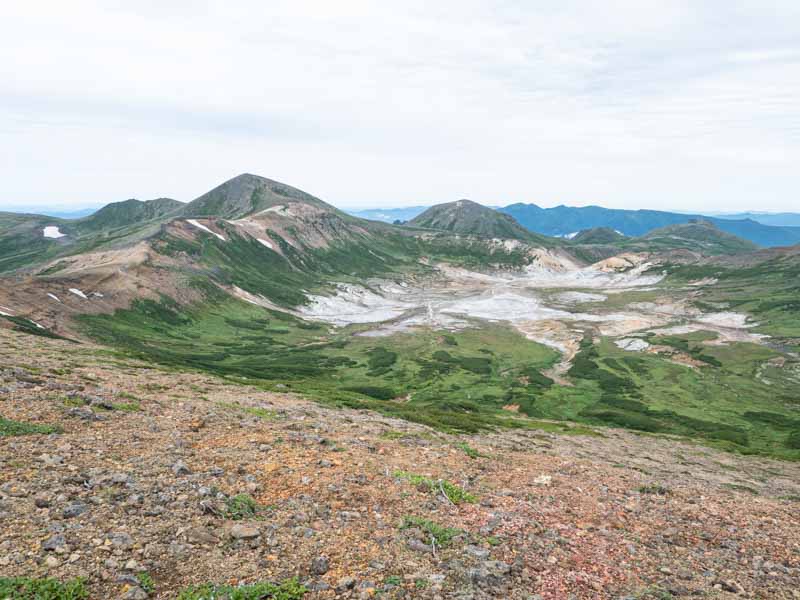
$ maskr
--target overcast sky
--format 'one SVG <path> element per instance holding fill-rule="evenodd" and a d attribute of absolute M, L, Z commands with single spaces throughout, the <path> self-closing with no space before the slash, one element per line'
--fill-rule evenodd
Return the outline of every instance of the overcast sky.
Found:
<path fill-rule="evenodd" d="M 800 1 L 731 0 L 485 1 L 232 0 L 40 1 L 0 2 L 0 207 L 45 205 L 81 207 L 129 198 L 173 197 L 186 202 L 240 172 L 254 172 L 298 187 L 341 207 L 387 207 L 445 202 L 465 197 L 496 206 L 514 202 L 660 208 L 693 211 L 800 210 Z"/>

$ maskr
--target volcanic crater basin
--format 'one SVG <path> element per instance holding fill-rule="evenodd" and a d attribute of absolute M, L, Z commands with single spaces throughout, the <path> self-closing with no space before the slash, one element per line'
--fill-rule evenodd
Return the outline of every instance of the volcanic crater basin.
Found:
<path fill-rule="evenodd" d="M 299 316 L 341 327 L 351 325 L 372 326 L 358 335 L 385 336 L 419 327 L 456 330 L 469 326 L 471 321 L 508 322 L 529 339 L 557 349 L 563 354 L 566 368 L 586 330 L 609 336 L 622 336 L 653 330 L 664 332 L 674 327 L 686 332 L 705 330 L 717 331 L 720 341 L 744 341 L 761 342 L 765 336 L 747 330 L 752 326 L 745 315 L 732 312 L 704 313 L 681 299 L 672 298 L 668 290 L 659 288 L 664 276 L 650 271 L 653 265 L 643 262 L 620 273 L 600 264 L 585 268 L 573 268 L 569 265 L 532 266 L 523 271 L 486 274 L 445 265 L 438 265 L 438 276 L 414 284 L 376 280 L 366 285 L 340 284 L 332 295 L 310 295 L 308 304 L 298 309 Z M 618 299 L 627 292 L 641 292 L 646 290 L 658 295 L 655 302 L 617 302 L 607 306 L 608 294 Z"/>

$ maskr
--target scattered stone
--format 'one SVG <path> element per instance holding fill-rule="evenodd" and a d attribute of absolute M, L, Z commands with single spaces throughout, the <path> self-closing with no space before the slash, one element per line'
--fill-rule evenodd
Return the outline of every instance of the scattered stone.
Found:
<path fill-rule="evenodd" d="M 66 538 L 62 533 L 53 535 L 43 542 L 42 549 L 46 551 L 64 551 L 67 546 Z"/>
<path fill-rule="evenodd" d="M 73 502 L 63 509 L 62 513 L 64 518 L 74 518 L 79 516 L 83 514 L 88 511 L 88 507 L 84 503 L 80 502 Z"/>
<path fill-rule="evenodd" d="M 433 553 L 433 547 L 424 543 L 417 539 L 411 539 L 408 543 L 408 547 L 412 550 L 417 552 L 428 553 Z"/>
<path fill-rule="evenodd" d="M 260 530 L 256 527 L 243 524 L 235 524 L 230 531 L 230 536 L 235 539 L 251 539 L 259 537 L 261 534 Z"/>
<path fill-rule="evenodd" d="M 205 545 L 210 545 L 218 543 L 218 538 L 210 531 L 207 528 L 200 526 L 190 528 L 186 532 L 187 540 L 191 543 Z"/>
<path fill-rule="evenodd" d="M 346 576 L 338 580 L 336 587 L 336 591 L 341 593 L 350 590 L 354 588 L 357 582 L 354 577 Z"/>
<path fill-rule="evenodd" d="M 55 556 L 51 555 L 49 555 L 45 560 L 45 565 L 50 568 L 54 568 L 59 566 L 60 562 Z"/>
<path fill-rule="evenodd" d="M 136 586 L 132 586 L 125 591 L 121 597 L 121 600 L 146 600 L 149 596 L 147 592 L 140 587 Z"/>
<path fill-rule="evenodd" d="M 191 471 L 187 465 L 183 461 L 179 460 L 173 465 L 171 469 L 175 476 L 189 475 Z"/>
<path fill-rule="evenodd" d="M 311 570 L 313 574 L 319 575 L 323 575 L 328 572 L 330 566 L 328 557 L 324 556 L 318 556 L 313 559 L 311 565 Z"/>

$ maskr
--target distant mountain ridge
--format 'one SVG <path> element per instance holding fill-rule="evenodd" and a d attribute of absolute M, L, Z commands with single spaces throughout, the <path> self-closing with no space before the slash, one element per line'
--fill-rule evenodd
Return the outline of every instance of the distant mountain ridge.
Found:
<path fill-rule="evenodd" d="M 347 213 L 360 218 L 388 223 L 393 223 L 397 221 L 404 222 L 409 221 L 422 213 L 431 206 L 415 206 L 402 208 L 372 209 L 355 209 L 345 210 Z"/>
<path fill-rule="evenodd" d="M 724 231 L 765 247 L 788 246 L 800 243 L 800 227 L 779 227 L 766 225 L 750 220 L 733 220 L 714 217 L 649 210 L 610 209 L 597 206 L 577 207 L 559 206 L 551 208 L 542 208 L 534 204 L 523 204 L 519 203 L 503 207 L 499 211 L 512 216 L 522 225 L 532 231 L 551 236 L 562 236 L 588 229 L 603 227 L 611 228 L 627 236 L 642 236 L 655 229 L 689 222 L 693 220 L 703 220 L 711 222 Z"/>
<path fill-rule="evenodd" d="M 712 215 L 720 219 L 733 220 L 751 220 L 762 224 L 783 227 L 800 227 L 800 213 L 792 213 L 788 212 L 776 213 L 754 212 L 743 212 L 739 213 L 721 214 Z"/>

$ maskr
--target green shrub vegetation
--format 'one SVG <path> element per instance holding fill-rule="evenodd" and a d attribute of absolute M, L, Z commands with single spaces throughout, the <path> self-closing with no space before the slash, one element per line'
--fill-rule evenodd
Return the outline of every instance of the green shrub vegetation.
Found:
<path fill-rule="evenodd" d="M 669 494 L 670 492 L 668 488 L 660 484 L 650 484 L 646 485 L 643 485 L 638 488 L 638 491 L 643 494 L 664 496 Z"/>
<path fill-rule="evenodd" d="M 303 598 L 307 591 L 295 578 L 279 583 L 266 582 L 234 586 L 222 584 L 207 584 L 186 588 L 178 593 L 176 600 L 299 600 Z"/>
<path fill-rule="evenodd" d="M 88 598 L 89 594 L 82 579 L 75 579 L 64 582 L 51 578 L 44 578 L 38 579 L 23 577 L 0 577 L 0 597 L 4 600 L 83 600 Z"/>
<path fill-rule="evenodd" d="M 394 476 L 400 479 L 403 479 L 416 486 L 425 488 L 430 492 L 435 494 L 442 493 L 454 504 L 469 503 L 473 503 L 477 501 L 477 497 L 458 486 L 446 480 L 437 480 L 420 475 L 402 471 L 395 471 Z"/>
<path fill-rule="evenodd" d="M 683 436 L 727 450 L 792 459 L 800 458 L 792 433 L 798 429 L 796 386 L 791 365 L 781 369 L 764 366 L 780 353 L 758 344 L 705 345 L 715 335 L 707 333 L 648 337 L 650 343 L 669 345 L 703 362 L 702 368 L 689 368 L 656 354 L 627 352 L 616 347 L 611 339 L 585 337 L 567 375 L 575 385 L 561 386 L 542 373 L 559 361 L 558 352 L 526 339 L 508 326 L 487 323 L 456 332 L 420 330 L 378 338 L 352 335 L 364 329 L 358 325 L 334 330 L 305 322 L 283 312 L 268 310 L 232 299 L 207 281 L 191 280 L 187 283 L 201 292 L 204 300 L 184 307 L 167 298 L 136 302 L 127 310 L 77 317 L 81 326 L 92 338 L 117 348 L 129 356 L 155 361 L 170 367 L 206 371 L 228 379 L 273 390 L 280 387 L 333 406 L 377 411 L 449 432 L 470 433 L 501 427 L 543 429 L 556 432 L 590 434 L 592 430 L 549 423 L 541 419 L 574 421 L 593 426 L 623 427 L 653 433 Z M 271 412 L 256 414 L 259 408 L 234 408 L 262 418 L 272 418 Z M 631 292 L 639 300 L 651 292 Z M 621 294 L 609 301 L 625 302 Z M 767 386 L 757 374 L 770 378 Z"/>
<path fill-rule="evenodd" d="M 401 529 L 418 528 L 426 533 L 428 539 L 433 539 L 437 546 L 444 548 L 450 545 L 455 537 L 463 534 L 462 530 L 454 528 L 444 527 L 430 520 L 424 518 L 413 516 L 405 516 L 400 527 Z"/>
<path fill-rule="evenodd" d="M 53 425 L 47 425 L 26 423 L 7 419 L 0 417 L 0 437 L 39 434 L 44 434 L 59 433 L 63 430 L 59 426 Z"/>
<path fill-rule="evenodd" d="M 232 520 L 245 520 L 257 518 L 263 509 L 249 494 L 238 494 L 227 499 L 225 503 L 225 517 Z"/>

